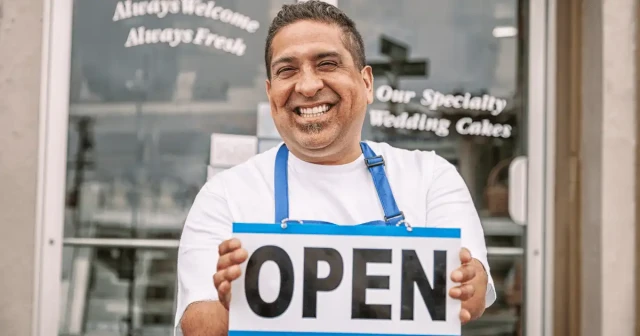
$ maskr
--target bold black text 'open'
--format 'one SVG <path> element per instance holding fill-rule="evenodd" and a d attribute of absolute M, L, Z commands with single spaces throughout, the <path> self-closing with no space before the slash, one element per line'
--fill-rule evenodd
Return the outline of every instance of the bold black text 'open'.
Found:
<path fill-rule="evenodd" d="M 294 268 L 290 257 L 284 249 L 276 246 L 263 246 L 255 251 L 248 260 L 245 278 L 245 292 L 249 306 L 255 314 L 267 318 L 273 318 L 282 315 L 288 308 L 293 298 L 294 286 Z M 401 320 L 414 320 L 414 291 L 416 286 L 433 321 L 446 321 L 446 285 L 447 251 L 434 251 L 433 286 L 429 281 L 417 255 L 414 250 L 402 250 L 401 281 L 401 305 L 400 316 Z M 352 319 L 391 319 L 392 306 L 381 304 L 366 304 L 366 289 L 390 289 L 390 276 L 382 275 L 367 275 L 366 268 L 368 263 L 392 263 L 392 249 L 353 249 L 353 253 L 351 315 Z M 342 281 L 344 273 L 343 256 L 334 248 L 304 248 L 303 292 L 302 297 L 302 318 L 316 318 L 317 310 L 317 293 L 334 291 Z M 268 261 L 272 261 L 278 266 L 280 274 L 280 288 L 277 298 L 272 302 L 264 302 L 259 291 L 259 278 L 262 265 Z M 329 274 L 322 278 L 318 277 L 318 264 L 321 260 L 329 265 Z"/>

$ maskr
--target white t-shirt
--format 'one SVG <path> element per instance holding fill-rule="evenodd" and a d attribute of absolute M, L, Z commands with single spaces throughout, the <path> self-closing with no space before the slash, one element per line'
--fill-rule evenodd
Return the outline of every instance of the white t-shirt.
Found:
<path fill-rule="evenodd" d="M 175 322 L 177 327 L 187 306 L 195 301 L 217 300 L 217 293 L 213 283 L 213 277 L 218 259 L 218 245 L 223 241 L 232 237 L 232 222 L 272 223 L 275 217 L 274 198 L 274 167 L 276 155 L 280 145 L 253 157 L 246 162 L 217 174 L 206 183 L 197 196 L 186 220 L 181 239 L 178 256 L 178 285 L 176 317 Z M 445 227 L 460 228 L 462 245 L 470 250 L 472 256 L 483 264 L 489 276 L 489 283 L 486 295 L 486 307 L 490 306 L 496 299 L 495 291 L 489 268 L 483 230 L 480 220 L 466 185 L 454 166 L 433 152 L 413 151 L 395 148 L 387 144 L 366 141 L 374 152 L 384 157 L 386 173 L 398 206 L 412 226 Z M 343 224 L 357 224 L 383 219 L 384 214 L 370 173 L 366 166 L 362 155 L 352 163 L 333 166 L 312 164 L 301 160 L 289 152 L 288 169 L 290 219 L 317 220 Z"/>

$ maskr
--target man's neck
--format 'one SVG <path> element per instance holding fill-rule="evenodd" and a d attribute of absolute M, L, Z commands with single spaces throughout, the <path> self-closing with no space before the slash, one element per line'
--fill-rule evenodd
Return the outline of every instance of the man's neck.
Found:
<path fill-rule="evenodd" d="M 310 163 L 324 165 L 339 165 L 351 163 L 357 159 L 362 153 L 359 141 L 356 143 L 347 147 L 344 147 L 338 150 L 332 150 L 328 148 L 323 149 L 309 153 L 302 153 L 290 147 L 290 151 L 299 159 Z"/>

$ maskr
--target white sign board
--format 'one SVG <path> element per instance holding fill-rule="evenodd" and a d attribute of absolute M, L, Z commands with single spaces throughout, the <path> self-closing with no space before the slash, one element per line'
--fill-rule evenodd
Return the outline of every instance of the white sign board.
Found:
<path fill-rule="evenodd" d="M 242 276 L 233 283 L 229 322 L 229 336 L 240 336 L 284 334 L 289 335 L 445 335 L 461 335 L 460 301 L 450 298 L 448 292 L 455 284 L 450 278 L 450 274 L 459 267 L 460 229 L 418 228 L 371 226 L 348 226 L 313 224 L 291 224 L 284 228 L 276 224 L 234 224 L 233 231 L 249 254 L 249 260 L 242 265 Z"/>
<path fill-rule="evenodd" d="M 258 139 L 254 136 L 239 135 L 215 133 L 211 135 L 210 154 L 210 165 L 215 168 L 226 167 L 231 167 L 244 162 L 253 156 L 257 154 L 257 149 Z"/>

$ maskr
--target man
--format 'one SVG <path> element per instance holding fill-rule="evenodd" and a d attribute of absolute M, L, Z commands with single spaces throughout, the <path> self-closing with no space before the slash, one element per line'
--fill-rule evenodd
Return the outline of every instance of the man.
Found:
<path fill-rule="evenodd" d="M 288 181 L 288 214 L 290 218 L 322 221 L 352 225 L 388 218 L 386 205 L 378 195 L 378 181 L 374 183 L 365 160 L 367 153 L 374 152 L 384 157 L 383 179 L 390 187 L 395 198 L 390 201 L 401 210 L 403 218 L 413 226 L 448 227 L 461 228 L 463 250 L 459 253 L 462 266 L 451 274 L 451 279 L 460 285 L 451 289 L 449 296 L 462 301 L 460 316 L 462 323 L 478 318 L 495 299 L 495 293 L 489 271 L 482 227 L 466 186 L 454 166 L 432 152 L 400 150 L 383 143 L 366 142 L 361 146 L 361 132 L 367 107 L 373 100 L 373 71 L 365 62 L 363 41 L 352 20 L 336 8 L 323 2 L 310 1 L 293 5 L 285 5 L 273 21 L 268 33 L 265 51 L 267 73 L 266 90 L 275 124 L 284 141 L 283 145 L 256 156 L 244 163 L 214 176 L 200 191 L 187 218 L 180 245 L 178 261 L 178 301 L 176 324 L 186 336 L 226 335 L 231 285 L 240 275 L 240 265 L 249 257 L 238 239 L 232 239 L 232 222 L 273 223 L 279 197 L 274 195 L 274 174 L 279 173 L 274 161 L 281 151 L 289 158 L 284 168 Z"/>

